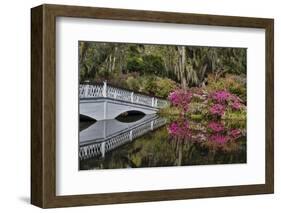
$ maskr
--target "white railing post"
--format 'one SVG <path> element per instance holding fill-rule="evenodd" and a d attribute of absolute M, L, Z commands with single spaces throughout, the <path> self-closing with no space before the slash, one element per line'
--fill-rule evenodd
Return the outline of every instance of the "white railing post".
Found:
<path fill-rule="evenodd" d="M 152 107 L 154 107 L 154 97 L 152 97 Z"/>
<path fill-rule="evenodd" d="M 131 92 L 131 101 L 133 104 L 134 100 L 134 92 Z"/>
<path fill-rule="evenodd" d="M 85 85 L 83 89 L 84 89 L 84 96 L 85 98 L 88 97 L 88 92 L 89 94 L 88 89 L 89 91 L 89 85 L 87 85 L 89 84 Z"/>
<path fill-rule="evenodd" d="M 117 89 L 114 89 L 114 99 L 118 98 L 117 97 Z"/>
<path fill-rule="evenodd" d="M 151 121 L 150 128 L 151 126 L 151 130 L 153 130 L 154 126 L 154 121 Z"/>
<path fill-rule="evenodd" d="M 154 107 L 157 107 L 158 105 L 158 100 L 159 99 L 155 98 L 154 103 Z"/>
<path fill-rule="evenodd" d="M 133 140 L 133 136 L 132 132 L 133 134 L 132 129 L 129 134 L 129 138 L 131 142 Z"/>
<path fill-rule="evenodd" d="M 105 156 L 105 143 L 104 141 L 101 145 L 101 152 L 103 159 Z"/>
<path fill-rule="evenodd" d="M 105 80 L 103 83 L 103 88 L 102 93 L 103 97 L 107 97 L 107 83 Z"/>

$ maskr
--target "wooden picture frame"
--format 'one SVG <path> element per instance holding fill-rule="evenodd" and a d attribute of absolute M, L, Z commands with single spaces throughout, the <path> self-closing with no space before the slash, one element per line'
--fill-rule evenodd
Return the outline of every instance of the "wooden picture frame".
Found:
<path fill-rule="evenodd" d="M 273 19 L 209 15 L 132 10 L 55 5 L 42 5 L 31 9 L 31 113 L 31 204 L 44 208 L 106 204 L 140 202 L 171 200 L 228 196 L 262 194 L 273 193 L 274 189 L 274 23 Z M 266 39 L 266 59 L 266 117 L 265 121 L 266 131 L 266 145 L 265 154 L 266 152 L 265 184 L 200 188 L 163 190 L 153 191 L 140 191 L 116 193 L 112 193 L 60 196 L 56 196 L 56 79 L 56 17 L 88 18 L 118 20 L 185 24 L 238 27 L 257 28 L 265 29 Z"/>

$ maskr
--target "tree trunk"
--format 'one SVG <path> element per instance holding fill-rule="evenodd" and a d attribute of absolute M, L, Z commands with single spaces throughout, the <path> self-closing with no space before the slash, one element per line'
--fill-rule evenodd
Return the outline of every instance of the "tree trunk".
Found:
<path fill-rule="evenodd" d="M 200 77 L 199 81 L 200 79 L 200 83 L 204 83 L 203 82 L 205 78 L 205 74 L 207 69 L 207 64 L 205 64 L 201 67 L 200 72 Z"/>
<path fill-rule="evenodd" d="M 186 71 L 185 60 L 186 62 L 185 46 L 180 46 L 178 50 L 179 50 L 179 65 L 180 71 L 181 85 L 183 89 L 186 89 L 187 87 L 186 74 L 185 69 Z"/>
<path fill-rule="evenodd" d="M 89 43 L 87 42 L 81 42 L 81 52 L 79 60 L 79 62 L 82 66 L 82 62 L 83 63 L 85 59 L 86 53 L 89 47 Z"/>
<path fill-rule="evenodd" d="M 112 71 L 112 56 L 111 53 L 109 57 L 108 68 L 108 72 L 111 73 Z"/>
<path fill-rule="evenodd" d="M 113 57 L 111 69 L 113 72 L 115 70 L 116 60 L 116 56 L 118 52 L 118 48 L 117 45 L 114 49 Z"/>

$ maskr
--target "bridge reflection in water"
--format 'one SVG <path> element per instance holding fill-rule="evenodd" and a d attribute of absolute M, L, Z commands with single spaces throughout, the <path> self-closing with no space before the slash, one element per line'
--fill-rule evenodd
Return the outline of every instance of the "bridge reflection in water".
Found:
<path fill-rule="evenodd" d="M 79 150 L 79 156 L 80 160 L 98 157 L 105 157 L 105 154 L 123 145 L 131 142 L 135 139 L 166 124 L 167 120 L 155 114 L 149 114 L 136 121 L 128 123 L 119 121 L 115 119 L 103 120 L 98 121 L 93 124 L 84 130 L 80 131 Z"/>

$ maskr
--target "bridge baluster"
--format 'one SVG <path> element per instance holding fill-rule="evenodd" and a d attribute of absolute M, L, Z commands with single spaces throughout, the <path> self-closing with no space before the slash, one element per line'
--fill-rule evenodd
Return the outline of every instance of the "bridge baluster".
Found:
<path fill-rule="evenodd" d="M 89 85 L 85 85 L 84 90 L 84 97 L 88 97 L 88 95 Z"/>
<path fill-rule="evenodd" d="M 151 121 L 151 127 L 150 125 L 151 129 L 152 131 L 154 126 L 154 121 Z"/>
<path fill-rule="evenodd" d="M 114 93 L 114 99 L 118 98 L 117 97 L 117 90 L 115 88 Z"/>
<path fill-rule="evenodd" d="M 131 142 L 133 139 L 132 129 L 129 134 L 129 138 Z"/>
<path fill-rule="evenodd" d="M 101 152 L 103 159 L 105 156 L 105 143 L 104 141 L 101 145 Z"/>
<path fill-rule="evenodd" d="M 134 92 L 131 92 L 131 101 L 133 104 L 134 100 Z"/>
<path fill-rule="evenodd" d="M 105 80 L 103 83 L 103 90 L 102 91 L 103 97 L 107 97 L 107 83 Z"/>

